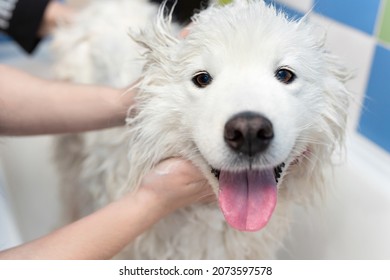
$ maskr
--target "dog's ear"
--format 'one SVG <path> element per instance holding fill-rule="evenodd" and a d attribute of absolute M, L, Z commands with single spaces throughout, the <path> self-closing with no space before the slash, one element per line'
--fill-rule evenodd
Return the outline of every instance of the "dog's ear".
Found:
<path fill-rule="evenodd" d="M 307 38 L 312 38 L 312 46 L 318 53 L 318 57 L 321 57 L 321 63 L 325 68 L 322 78 L 323 97 L 325 100 L 326 107 L 322 112 L 322 124 L 318 125 L 323 129 L 322 134 L 326 143 L 334 143 L 330 148 L 329 153 L 335 149 L 344 145 L 344 136 L 347 128 L 348 110 L 350 103 L 354 101 L 353 94 L 347 89 L 347 82 L 353 78 L 354 74 L 339 57 L 329 52 L 326 45 L 327 35 L 326 29 L 322 26 L 313 24 L 308 21 L 308 13 L 296 22 L 298 28 L 306 29 Z"/>
<path fill-rule="evenodd" d="M 313 205 L 323 199 L 327 188 L 332 185 L 332 168 L 333 164 L 343 162 L 345 158 L 345 136 L 347 128 L 349 105 L 353 100 L 353 95 L 347 88 L 346 83 L 353 77 L 353 73 L 342 63 L 338 57 L 325 52 L 325 58 L 326 70 L 324 79 L 322 82 L 323 89 L 322 93 L 325 100 L 325 107 L 321 111 L 321 118 L 317 119 L 316 124 L 316 131 L 311 137 L 317 138 L 317 143 L 312 143 L 310 147 L 310 154 L 305 160 L 305 164 L 296 165 L 297 170 L 297 174 L 303 174 L 295 177 L 296 183 L 299 188 L 289 188 L 289 195 L 304 205 Z"/>
<path fill-rule="evenodd" d="M 172 12 L 166 13 L 165 7 L 163 4 L 159 9 L 158 14 L 154 22 L 144 30 L 129 30 L 129 36 L 144 49 L 142 55 L 145 60 L 144 68 L 143 72 L 146 72 L 151 66 L 168 65 L 171 60 L 172 48 L 180 42 L 180 35 L 179 37 L 180 30 L 178 26 L 172 24 Z M 156 78 L 158 76 L 152 75 Z"/>
<path fill-rule="evenodd" d="M 353 102 L 353 94 L 347 89 L 346 83 L 353 78 L 354 74 L 342 63 L 338 57 L 329 53 L 325 53 L 325 58 L 327 66 L 328 76 L 326 79 L 324 84 L 325 88 L 325 97 L 327 101 L 328 109 L 324 111 L 324 119 L 326 120 L 329 130 L 328 137 L 334 140 L 335 145 L 339 144 L 344 146 L 344 137 L 347 127 L 347 122 L 350 103 Z"/>

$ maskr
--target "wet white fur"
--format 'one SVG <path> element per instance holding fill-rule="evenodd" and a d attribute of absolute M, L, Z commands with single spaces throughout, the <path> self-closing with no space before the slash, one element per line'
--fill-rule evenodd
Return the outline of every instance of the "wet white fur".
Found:
<path fill-rule="evenodd" d="M 130 108 L 129 127 L 62 137 L 59 142 L 57 158 L 66 188 L 66 199 L 72 219 L 82 216 L 137 188 L 142 177 L 157 163 L 167 157 L 180 156 L 190 159 L 204 172 L 214 190 L 218 193 L 218 182 L 210 172 L 210 166 L 221 169 L 237 170 L 245 168 L 223 142 L 223 127 L 227 120 L 235 114 L 244 111 L 258 112 L 270 119 L 274 126 L 275 138 L 270 147 L 255 163 L 255 169 L 274 166 L 284 161 L 288 167 L 278 187 L 278 203 L 272 218 L 266 228 L 256 233 L 238 232 L 227 225 L 217 205 L 196 205 L 180 210 L 160 222 L 124 250 L 117 258 L 170 259 L 232 259 L 273 258 L 288 230 L 291 206 L 297 203 L 309 203 L 327 188 L 325 170 L 330 163 L 332 151 L 343 142 L 349 94 L 344 85 L 348 75 L 343 66 L 324 49 L 324 36 L 318 35 L 318 30 L 304 20 L 288 20 L 285 15 L 259 1 L 239 1 L 224 7 L 213 6 L 196 16 L 189 35 L 184 39 L 178 39 L 177 33 L 178 27 L 171 24 L 159 13 L 156 21 L 157 8 L 142 0 L 95 1 L 80 17 L 74 25 L 58 31 L 53 42 L 58 55 L 58 74 L 61 78 L 79 82 L 105 84 L 122 87 L 142 76 L 136 108 Z M 289 85 L 283 84 L 274 77 L 279 66 L 288 66 L 296 73 L 297 79 Z M 193 74 L 206 69 L 213 77 L 213 81 L 207 88 L 197 88 L 191 81 Z M 127 36 L 126 29 L 129 25 L 132 29 L 131 34 L 136 43 Z"/>

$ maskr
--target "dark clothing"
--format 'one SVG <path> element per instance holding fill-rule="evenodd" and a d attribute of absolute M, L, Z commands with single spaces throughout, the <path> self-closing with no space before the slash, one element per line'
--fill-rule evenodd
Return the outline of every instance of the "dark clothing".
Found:
<path fill-rule="evenodd" d="M 8 35 L 28 53 L 32 53 L 40 41 L 41 39 L 38 35 L 38 31 L 42 23 L 44 12 L 50 0 L 0 0 L 0 30 Z M 177 20 L 180 24 L 185 24 L 189 23 L 193 13 L 207 6 L 207 0 L 178 0 L 173 13 L 174 20 Z M 167 7 L 169 11 L 175 1 L 175 0 L 167 0 Z M 165 0 L 149 0 L 152 2 L 161 4 Z"/>
<path fill-rule="evenodd" d="M 32 53 L 35 48 L 41 39 L 38 35 L 38 31 L 40 27 L 45 10 L 50 0 L 0 0 L 0 30 L 8 35 L 28 53 Z"/>
<path fill-rule="evenodd" d="M 208 4 L 208 0 L 178 0 L 175 8 L 173 12 L 173 16 L 174 20 L 175 20 L 182 24 L 188 24 L 193 14 L 198 11 L 206 8 Z M 177 1 L 173 0 L 168 0 L 167 2 L 167 6 L 168 10 L 170 10 L 175 2 Z M 161 3 L 160 4 L 164 2 L 164 0 L 151 0 L 151 2 L 157 3 Z"/>

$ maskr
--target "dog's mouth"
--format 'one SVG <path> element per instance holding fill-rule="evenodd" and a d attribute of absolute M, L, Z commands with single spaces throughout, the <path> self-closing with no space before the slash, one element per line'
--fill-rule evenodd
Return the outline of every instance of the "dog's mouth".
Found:
<path fill-rule="evenodd" d="M 276 183 L 278 183 L 278 182 L 281 177 L 281 175 L 284 169 L 285 165 L 285 163 L 284 162 L 277 166 L 273 169 Z M 221 170 L 215 169 L 216 168 L 211 168 L 211 172 L 219 181 L 219 175 L 220 177 Z"/>
<path fill-rule="evenodd" d="M 212 168 L 211 172 L 215 175 L 219 182 L 219 191 L 218 198 L 220 207 L 229 225 L 238 230 L 243 231 L 257 231 L 265 227 L 271 217 L 276 205 L 277 199 L 277 185 L 285 167 L 284 163 L 273 168 L 263 169 L 249 169 L 238 172 L 233 172 L 225 170 L 219 170 Z"/>

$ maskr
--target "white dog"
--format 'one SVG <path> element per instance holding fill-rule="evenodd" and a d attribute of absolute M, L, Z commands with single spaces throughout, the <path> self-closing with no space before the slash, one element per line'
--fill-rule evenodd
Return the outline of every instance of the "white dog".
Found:
<path fill-rule="evenodd" d="M 83 12 L 74 25 L 58 32 L 55 39 L 58 50 L 59 77 L 77 82 L 100 83 L 121 87 L 142 76 L 136 106 L 130 112 L 128 127 L 61 138 L 58 156 L 73 218 L 84 215 L 135 189 L 144 175 L 163 159 L 175 156 L 187 158 L 202 170 L 218 197 L 218 205 L 196 205 L 175 212 L 141 236 L 118 257 L 150 259 L 237 259 L 272 258 L 282 243 L 290 221 L 291 207 L 294 203 L 311 202 L 326 186 L 325 168 L 331 163 L 332 152 L 343 140 L 349 96 L 344 84 L 348 77 L 346 70 L 324 48 L 324 36 L 315 36 L 320 32 L 304 20 L 290 20 L 282 13 L 260 1 L 238 1 L 226 6 L 214 5 L 195 16 L 188 37 L 180 39 L 177 35 L 178 28 L 163 17 L 162 12 L 145 0 L 97 1 Z M 127 26 L 145 29 L 137 35 L 131 32 L 136 43 L 127 37 L 126 30 Z"/>

